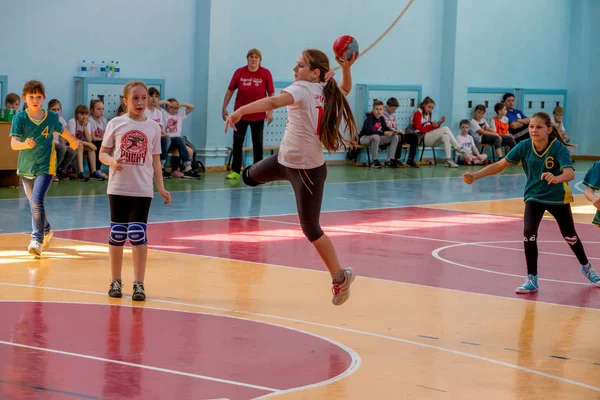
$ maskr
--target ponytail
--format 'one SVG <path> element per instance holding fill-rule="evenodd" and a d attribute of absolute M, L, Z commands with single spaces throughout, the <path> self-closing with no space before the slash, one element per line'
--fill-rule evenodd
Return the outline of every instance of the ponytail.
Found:
<path fill-rule="evenodd" d="M 319 129 L 321 142 L 325 148 L 329 153 L 338 151 L 342 146 L 345 150 L 356 140 L 358 132 L 356 124 L 349 104 L 334 78 L 330 78 L 323 90 L 325 99 L 325 103 L 323 115 Z M 340 134 L 340 128 L 342 124 L 343 119 L 345 123 L 344 133 L 348 133 L 348 135 Z"/>
<path fill-rule="evenodd" d="M 328 152 L 337 152 L 342 146 L 345 150 L 354 144 L 358 135 L 358 130 L 349 104 L 334 78 L 331 76 L 329 60 L 326 54 L 319 50 L 313 49 L 308 49 L 303 51 L 302 55 L 307 62 L 311 70 L 319 69 L 320 73 L 319 81 L 324 84 L 323 93 L 325 98 L 323 114 L 320 119 L 321 121 L 318 130 L 321 143 Z M 344 121 L 344 132 L 347 136 L 339 131 Z"/>
<path fill-rule="evenodd" d="M 549 135 L 549 140 L 557 139 L 564 145 L 570 147 L 574 145 L 567 143 L 559 132 L 557 127 L 553 124 L 551 119 L 549 115 L 543 112 L 539 112 L 534 114 L 531 118 L 538 118 L 543 120 L 547 127 L 549 127 L 551 131 Z"/>

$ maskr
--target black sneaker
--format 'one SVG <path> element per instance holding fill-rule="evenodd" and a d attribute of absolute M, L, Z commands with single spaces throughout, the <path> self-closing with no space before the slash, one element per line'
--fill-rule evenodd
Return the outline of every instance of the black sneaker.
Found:
<path fill-rule="evenodd" d="M 414 168 L 419 168 L 418 162 L 417 164 L 414 160 L 408 160 L 406 164 L 407 167 Z"/>
<path fill-rule="evenodd" d="M 84 173 L 80 172 L 77 176 L 77 180 L 82 181 L 88 181 L 90 179 L 89 176 L 85 175 Z"/>
<path fill-rule="evenodd" d="M 169 173 L 163 168 L 162 171 L 163 179 L 171 179 L 171 174 Z"/>
<path fill-rule="evenodd" d="M 137 301 L 145 301 L 146 297 L 144 289 L 143 283 L 141 283 L 135 282 L 133 285 L 133 289 L 132 300 Z"/>
<path fill-rule="evenodd" d="M 70 179 L 70 175 L 69 177 L 68 173 L 63 170 L 57 170 L 57 175 L 60 180 L 68 180 Z"/>
<path fill-rule="evenodd" d="M 122 296 L 122 285 L 121 281 L 120 281 L 113 279 L 110 284 L 110 288 L 108 293 L 110 297 L 117 298 L 121 298 Z"/>
<path fill-rule="evenodd" d="M 385 166 L 389 168 L 399 168 L 398 161 L 394 159 L 390 159 L 385 162 Z"/>
<path fill-rule="evenodd" d="M 201 175 L 192 170 L 191 170 L 184 172 L 183 178 L 190 179 L 201 179 L 202 177 Z"/>
<path fill-rule="evenodd" d="M 379 160 L 375 160 L 375 162 L 374 160 L 371 166 L 371 168 L 381 169 L 382 167 L 381 162 L 380 164 Z"/>
<path fill-rule="evenodd" d="M 396 161 L 396 166 L 399 168 L 405 168 L 403 167 L 407 166 L 398 159 L 394 159 L 395 163 Z"/>

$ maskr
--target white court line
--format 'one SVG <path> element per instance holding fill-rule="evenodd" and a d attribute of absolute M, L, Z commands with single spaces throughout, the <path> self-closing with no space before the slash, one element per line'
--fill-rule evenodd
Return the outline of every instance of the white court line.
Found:
<path fill-rule="evenodd" d="M 233 381 L 195 374 L 172 370 L 168 369 L 133 363 L 92 356 L 47 348 L 36 347 L 12 342 L 8 342 L 0 340 L 0 345 L 4 345 L 22 348 L 75 357 L 97 361 L 128 366 L 176 375 L 212 381 L 232 385 L 273 392 L 277 392 L 278 389 L 254 385 Z"/>
<path fill-rule="evenodd" d="M 249 315 L 258 317 L 269 318 L 285 321 L 304 324 L 352 333 L 389 340 L 453 354 L 491 363 L 541 376 L 595 391 L 600 392 L 600 387 L 597 387 L 554 375 L 517 365 L 461 351 L 395 337 L 349 328 L 324 324 L 320 323 L 285 317 L 271 315 L 269 314 L 257 313 L 233 309 L 205 306 L 180 302 L 168 301 L 162 301 L 152 300 L 158 302 L 204 309 Z M 167 311 L 177 311 L 185 313 L 199 313 L 190 311 L 170 310 Z M 9 300 L 5 302 L 24 302 L 19 300 Z M 75 304 L 96 304 L 94 303 L 72 303 Z M 26 302 L 37 302 L 34 300 L 30 300 Z M 98 294 L 95 292 L 89 292 L 92 294 Z M 102 296 L 107 296 L 103 292 Z M 152 307 L 143 307 L 147 309 Z M 160 308 L 155 309 L 166 310 Z"/>
<path fill-rule="evenodd" d="M 461 290 L 401 281 L 390 280 L 388 279 L 365 276 L 361 276 L 361 279 L 368 279 L 387 283 L 407 285 L 424 288 L 449 291 L 462 294 L 467 293 L 474 295 L 491 297 L 504 300 L 519 301 L 534 301 L 538 303 L 561 307 L 590 310 L 600 312 L 600 309 L 563 304 L 537 300 L 529 300 L 521 298 L 508 297 L 484 293 L 472 292 L 465 292 Z M 209 255 L 196 254 L 169 250 L 149 248 L 149 250 L 156 252 L 174 254 L 199 258 L 209 258 L 219 260 L 238 262 L 248 264 L 296 270 L 318 274 L 323 274 L 329 276 L 329 273 L 323 270 L 308 269 L 306 268 L 276 264 L 235 259 Z M 6 282 L 0 282 L 0 285 L 30 288 L 37 288 L 49 290 L 66 291 L 106 295 L 105 293 L 91 292 L 70 289 L 47 287 L 18 284 Z M 57 238 L 58 240 L 62 240 L 83 243 L 87 243 L 98 246 L 108 246 L 102 243 L 75 239 Z M 428 240 L 432 238 L 426 238 L 414 236 L 407 236 L 408 238 Z M 458 244 L 467 244 L 469 243 L 454 242 Z M 448 241 L 441 239 L 434 239 L 438 241 Z M 130 297 L 125 294 L 124 297 Z M 486 247 L 484 245 L 479 246 Z"/>
<path fill-rule="evenodd" d="M 443 258 L 440 254 L 443 251 L 452 248 L 471 245 L 480 246 L 491 247 L 509 250 L 519 251 L 523 252 L 523 249 L 518 249 L 485 245 L 488 243 L 522 243 L 522 241 L 491 241 L 489 242 L 481 242 L 456 244 L 440 247 L 432 251 L 432 256 L 440 261 L 458 266 L 463 268 L 500 275 L 523 278 L 523 275 L 520 275 L 479 268 L 463 264 Z M 589 286 L 592 284 L 589 283 L 558 280 L 542 278 L 537 278 L 541 281 Z M 548 253 L 540 252 L 540 254 L 547 254 L 560 256 L 573 257 L 573 255 L 568 255 L 556 253 Z M 564 243 L 564 241 L 539 241 L 539 243 Z M 600 244 L 600 242 L 587 241 L 582 243 Z M 598 260 L 598 258 L 587 257 L 590 259 Z"/>
<path fill-rule="evenodd" d="M 118 306 L 126 308 L 134 308 L 151 309 L 166 312 L 172 312 L 199 315 L 206 315 L 245 321 L 272 326 L 301 333 L 305 335 L 314 337 L 329 343 L 345 351 L 351 357 L 351 361 L 347 369 L 334 377 L 327 380 L 293 388 L 285 389 L 277 389 L 217 378 L 194 374 L 173 370 L 125 362 L 80 354 L 45 348 L 36 347 L 9 342 L 5 342 L 0 340 L 0 344 L 26 348 L 60 354 L 100 361 L 108 362 L 150 370 L 212 381 L 274 392 L 267 396 L 278 395 L 323 386 L 345 378 L 354 373 L 361 366 L 361 359 L 357 352 L 345 345 L 332 339 L 314 333 L 283 325 L 240 317 L 213 313 L 177 310 L 146 306 L 142 307 L 130 305 L 81 302 L 46 301 L 30 300 L 0 300 L 0 302 L 7 303 L 34 303 L 57 304 L 85 305 L 100 306 Z M 103 293 L 93 292 L 85 292 L 89 294 L 107 295 Z M 229 311 L 226 309 L 215 309 L 219 311 Z M 177 304 L 172 302 L 163 301 L 163 302 Z"/>
<path fill-rule="evenodd" d="M 574 184 L 573 187 L 579 191 L 583 193 L 585 192 L 585 187 L 583 185 L 583 180 Z"/>

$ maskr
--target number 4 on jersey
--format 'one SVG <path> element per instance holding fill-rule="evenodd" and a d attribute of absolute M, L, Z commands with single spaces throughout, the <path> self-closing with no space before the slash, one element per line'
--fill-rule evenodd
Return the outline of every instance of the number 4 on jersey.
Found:
<path fill-rule="evenodd" d="M 47 125 L 41 134 L 43 136 L 46 138 L 50 137 L 49 136 L 49 129 Z"/>

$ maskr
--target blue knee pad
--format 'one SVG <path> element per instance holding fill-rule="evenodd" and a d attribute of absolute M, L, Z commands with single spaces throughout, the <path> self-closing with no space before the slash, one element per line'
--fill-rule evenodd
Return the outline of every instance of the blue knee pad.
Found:
<path fill-rule="evenodd" d="M 139 222 L 134 222 L 129 224 L 127 235 L 129 239 L 132 246 L 144 245 L 147 244 L 147 238 L 146 234 L 147 224 Z"/>
<path fill-rule="evenodd" d="M 109 244 L 115 246 L 123 246 L 127 239 L 128 232 L 128 228 L 127 224 L 111 223 L 111 228 L 109 238 Z"/>

